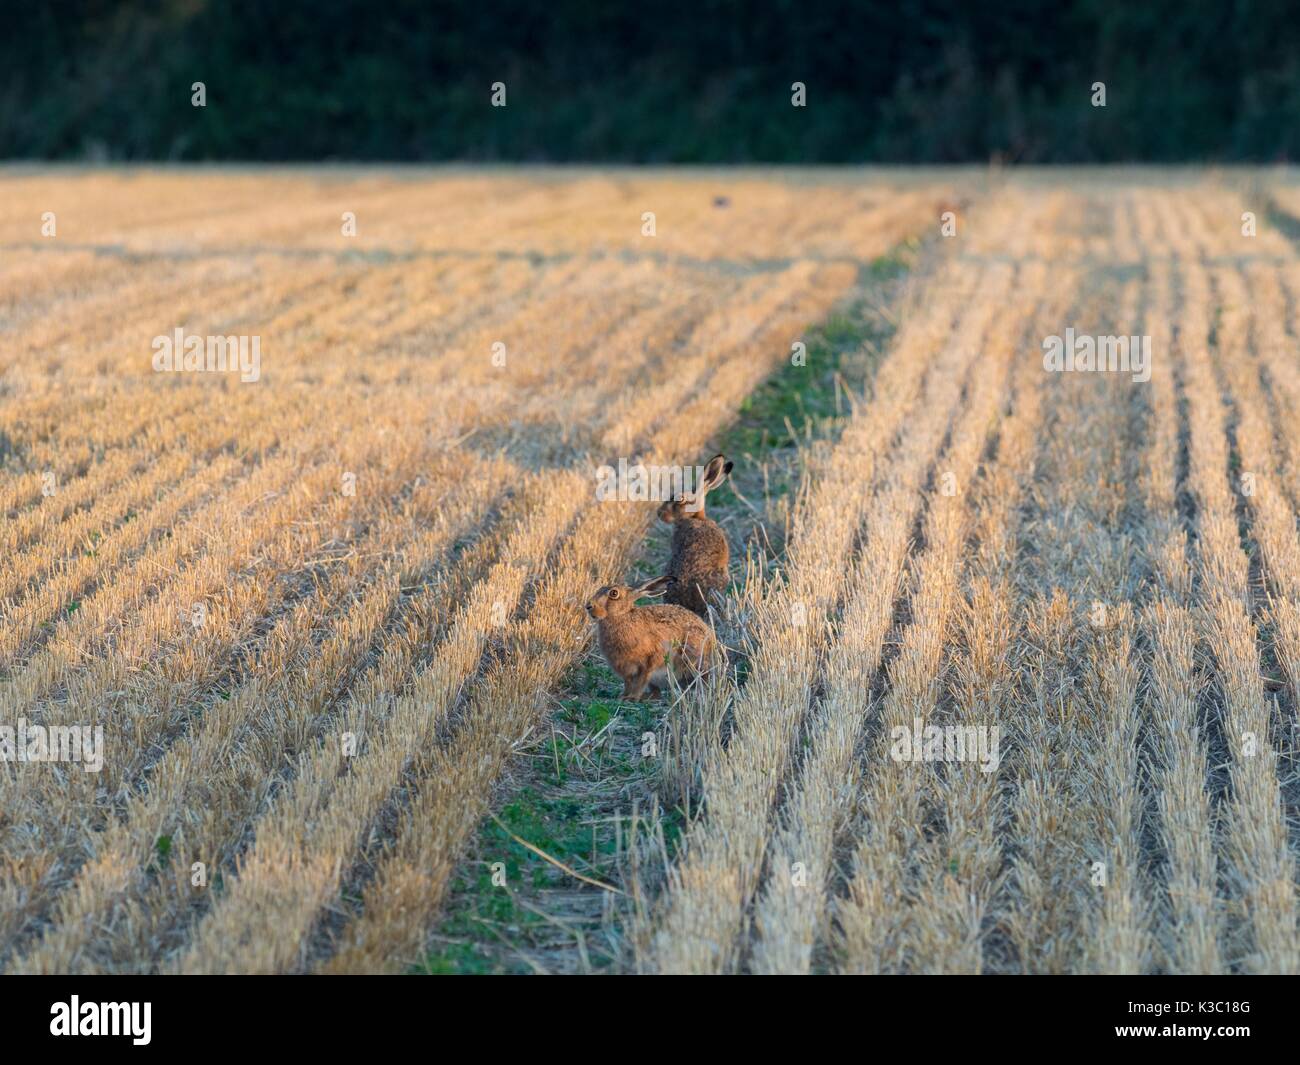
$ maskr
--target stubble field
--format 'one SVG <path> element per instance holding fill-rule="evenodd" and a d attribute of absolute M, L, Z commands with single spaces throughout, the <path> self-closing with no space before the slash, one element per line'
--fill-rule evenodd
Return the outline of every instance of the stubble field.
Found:
<path fill-rule="evenodd" d="M 10 972 L 1293 972 L 1298 969 L 1296 712 L 1300 702 L 1300 255 L 1300 195 L 1282 174 L 1248 172 L 17 170 L 0 178 L 0 727 L 102 729 L 102 767 L 10 755 L 0 762 L 0 969 Z M 708 508 L 731 538 L 731 589 L 713 618 L 729 659 L 707 682 L 649 703 L 627 703 L 595 646 L 582 603 L 599 586 L 662 572 L 668 547 L 652 501 L 600 499 L 596 470 L 623 461 L 692 467 L 722 449 L 738 468 Z M 247 372 L 156 371 L 157 342 L 182 335 L 259 338 Z M 1045 339 L 1146 337 L 1146 372 L 1046 369 Z"/>

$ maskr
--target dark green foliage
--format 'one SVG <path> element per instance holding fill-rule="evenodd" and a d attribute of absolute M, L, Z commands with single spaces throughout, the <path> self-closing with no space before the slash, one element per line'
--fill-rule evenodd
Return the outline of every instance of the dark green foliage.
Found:
<path fill-rule="evenodd" d="M 1109 2 L 972 4 L 964 0 L 861 2 L 671 0 L 650 6 L 587 0 L 467 2 L 354 0 L 136 0 L 46 0 L 8 6 L 0 51 L 0 155 L 11 157 L 220 160 L 581 160 L 638 162 L 1063 161 L 1280 159 L 1296 154 L 1300 129 L 1300 19 L 1280 0 Z M 507 83 L 508 107 L 489 107 L 490 85 Z M 789 104 L 793 81 L 807 83 L 807 108 Z M 1093 81 L 1107 83 L 1107 107 L 1089 104 Z M 190 85 L 206 83 L 207 108 L 190 106 Z"/>

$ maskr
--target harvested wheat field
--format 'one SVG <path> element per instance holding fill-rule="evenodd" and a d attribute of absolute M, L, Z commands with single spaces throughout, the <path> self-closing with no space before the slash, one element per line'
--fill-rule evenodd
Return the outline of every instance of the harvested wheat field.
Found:
<path fill-rule="evenodd" d="M 1300 698 L 1300 189 L 1285 172 L 1097 171 L 142 170 L 0 170 L 0 970 L 8 972 L 991 972 L 1271 973 L 1299 971 L 1297 714 Z M 736 464 L 707 507 L 730 541 L 730 573 L 710 618 L 726 657 L 701 681 L 632 703 L 602 655 L 583 605 L 601 585 L 642 583 L 665 570 L 671 530 L 655 520 L 659 497 L 599 493 L 601 467 L 694 469 L 719 451 Z"/>

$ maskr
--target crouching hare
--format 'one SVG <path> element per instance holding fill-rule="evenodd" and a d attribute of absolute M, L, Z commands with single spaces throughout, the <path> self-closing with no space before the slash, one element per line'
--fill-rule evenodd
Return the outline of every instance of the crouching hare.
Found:
<path fill-rule="evenodd" d="M 601 587 L 586 604 L 587 613 L 596 621 L 601 650 L 611 667 L 624 682 L 623 699 L 639 700 L 647 686 L 657 691 L 668 690 L 670 673 L 680 685 L 707 672 L 717 648 L 712 630 L 693 613 L 679 606 L 663 604 L 640 607 L 634 605 L 638 597 L 663 594 L 671 585 L 671 577 L 664 575 L 635 588 L 617 585 Z"/>
<path fill-rule="evenodd" d="M 725 532 L 705 514 L 705 495 L 725 481 L 734 464 L 720 453 L 709 460 L 696 493 L 681 496 L 663 504 L 658 511 L 659 520 L 673 525 L 672 549 L 668 573 L 675 581 L 667 594 L 667 602 L 684 607 L 707 620 L 709 604 L 724 592 L 728 583 L 729 548 Z"/>

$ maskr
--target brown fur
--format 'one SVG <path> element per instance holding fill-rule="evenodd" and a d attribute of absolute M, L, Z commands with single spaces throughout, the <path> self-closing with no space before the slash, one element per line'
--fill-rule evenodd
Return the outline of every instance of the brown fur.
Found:
<path fill-rule="evenodd" d="M 734 465 L 720 454 L 713 457 L 706 466 L 704 477 L 698 492 L 663 504 L 657 512 L 660 520 L 673 525 L 672 553 L 667 574 L 674 580 L 666 595 L 667 603 L 684 607 L 707 620 L 709 605 L 725 592 L 728 582 L 729 548 L 725 533 L 705 512 L 706 493 L 722 484 Z"/>
<path fill-rule="evenodd" d="M 638 700 L 648 686 L 657 691 L 667 690 L 669 671 L 680 685 L 706 672 L 716 647 L 712 631 L 691 612 L 674 605 L 634 606 L 638 596 L 662 594 L 672 581 L 664 575 L 637 588 L 618 585 L 601 587 L 587 603 L 588 614 L 597 622 L 600 647 L 609 664 L 624 682 L 623 699 Z"/>

